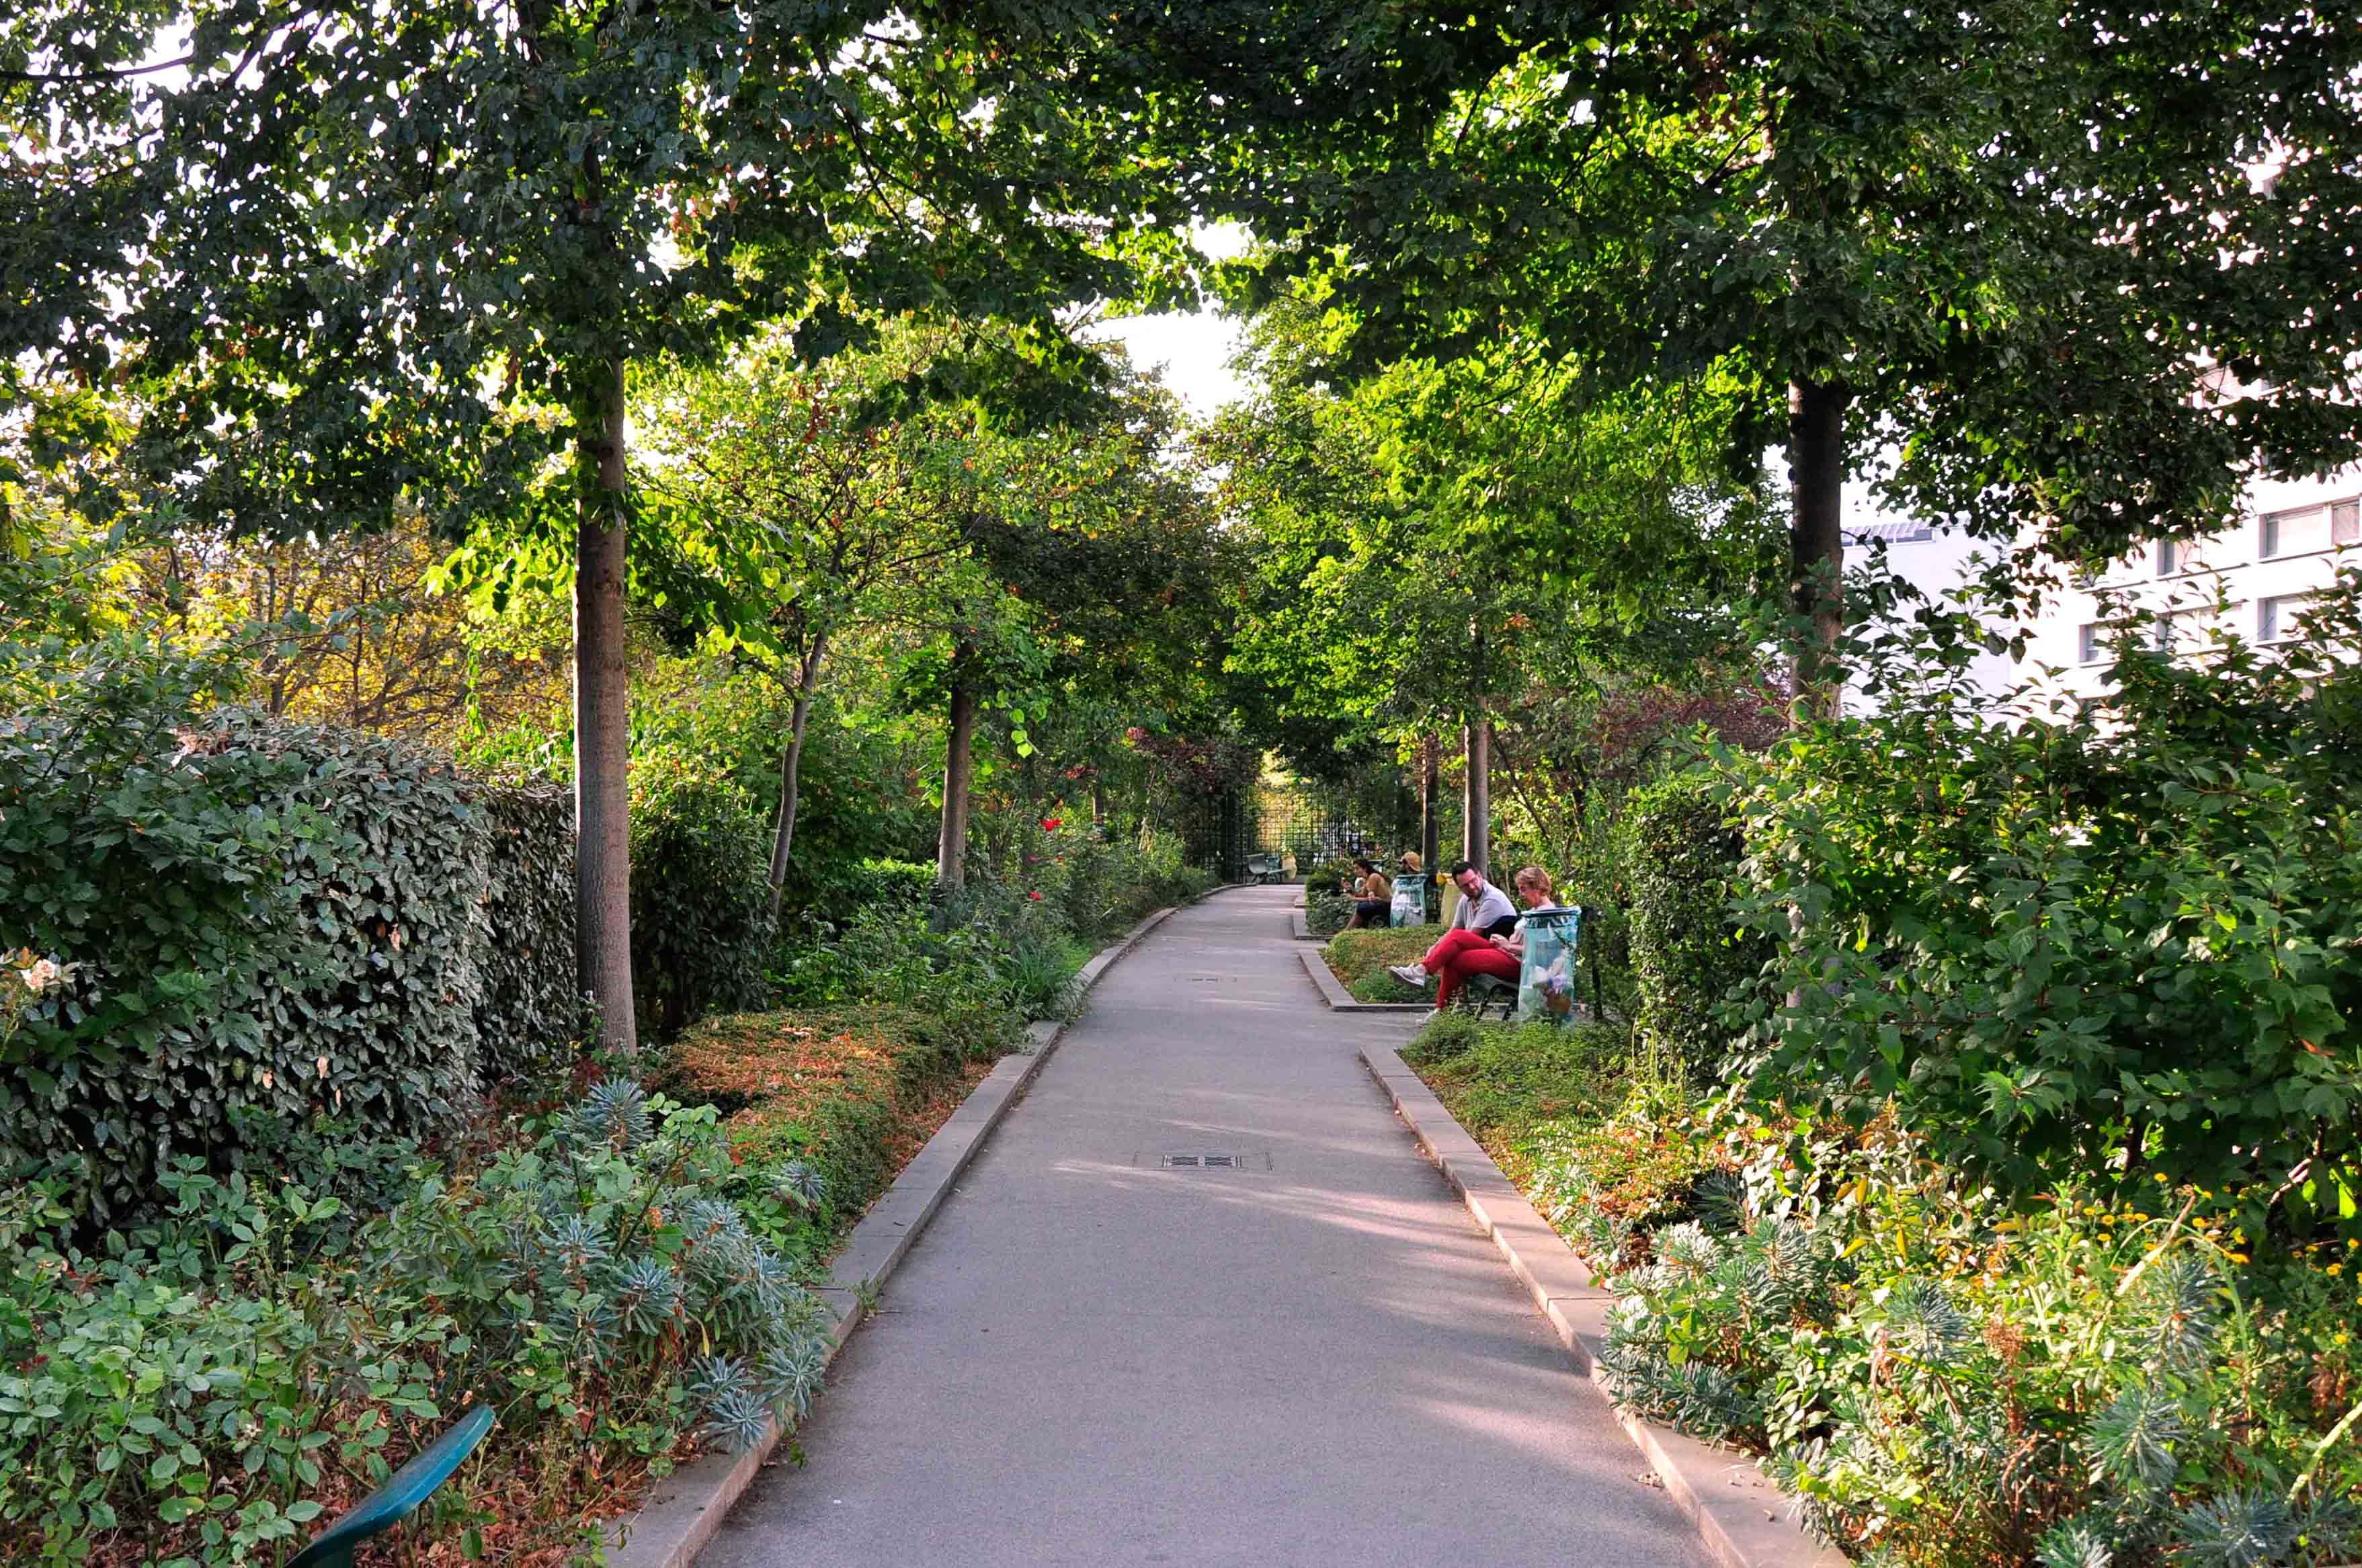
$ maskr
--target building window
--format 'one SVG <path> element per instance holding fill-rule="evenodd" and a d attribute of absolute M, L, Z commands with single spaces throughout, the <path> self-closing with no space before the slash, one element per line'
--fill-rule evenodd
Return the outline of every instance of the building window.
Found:
<path fill-rule="evenodd" d="M 2257 641 L 2267 643 L 2283 640 L 2294 635 L 2296 619 L 2312 598 L 2310 593 L 2261 598 L 2257 601 Z"/>
<path fill-rule="evenodd" d="M 2169 577 L 2175 574 L 2178 569 L 2180 555 L 2179 547 L 2175 541 L 2164 540 L 2158 543 L 2156 556 L 2156 575 L 2160 578 Z"/>
<path fill-rule="evenodd" d="M 2101 623 L 2083 624 L 2080 628 L 2078 639 L 2078 655 L 2080 662 L 2087 665 L 2100 662 L 2103 657 L 2103 628 Z"/>
<path fill-rule="evenodd" d="M 2259 558 L 2267 559 L 2313 552 L 2334 547 L 2362 543 L 2362 498 L 2298 508 L 2266 515 L 2260 520 Z"/>

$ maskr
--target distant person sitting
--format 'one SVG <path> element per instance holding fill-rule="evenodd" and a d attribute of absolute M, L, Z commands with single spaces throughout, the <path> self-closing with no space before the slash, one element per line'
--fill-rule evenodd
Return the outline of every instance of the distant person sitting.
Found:
<path fill-rule="evenodd" d="M 1405 984 L 1424 990 L 1432 977 L 1440 977 L 1435 1005 L 1439 1012 L 1449 1007 L 1462 986 L 1478 974 L 1516 982 L 1521 970 L 1523 936 L 1517 929 L 1517 914 L 1507 897 L 1462 860 L 1452 867 L 1452 878 L 1463 895 L 1453 926 L 1430 949 L 1419 964 L 1390 966 L 1388 972 Z M 1520 868 L 1514 879 L 1520 900 L 1529 909 L 1548 906 L 1553 896 L 1553 879 L 1538 866 Z"/>
<path fill-rule="evenodd" d="M 1353 863 L 1358 874 L 1353 880 L 1354 912 L 1346 929 L 1388 925 L 1391 912 L 1391 884 L 1369 858 L 1358 858 Z"/>

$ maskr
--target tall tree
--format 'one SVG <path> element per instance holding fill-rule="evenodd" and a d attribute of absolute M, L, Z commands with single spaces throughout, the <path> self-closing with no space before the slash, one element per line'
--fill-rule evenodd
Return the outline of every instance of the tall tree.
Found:
<path fill-rule="evenodd" d="M 1055 312 L 1067 300 L 1128 293 L 1164 232 L 1181 216 L 1166 174 L 1142 166 L 1126 139 L 1071 116 L 1105 20 L 1081 8 L 900 2 L 603 5 L 582 0 L 425 0 L 392 10 L 326 0 L 28 0 L 0 37 L 0 135 L 17 175 L 0 188 L 0 219 L 12 236 L 0 297 L 0 376 L 15 390 L 27 370 L 125 381 L 141 408 L 138 467 L 201 520 L 291 536 L 381 525 L 404 503 L 452 522 L 521 504 L 558 462 L 568 474 L 573 548 L 581 974 L 613 1044 L 631 1044 L 624 617 L 631 495 L 625 389 L 632 368 L 667 353 L 702 354 L 772 315 L 795 317 L 798 350 L 822 356 L 862 329 L 854 313 L 946 304 L 1019 321 L 1018 357 L 1064 358 Z"/>
<path fill-rule="evenodd" d="M 1566 358 L 1599 392 L 1723 376 L 1745 394 L 1727 449 L 1742 473 L 1772 444 L 1788 447 L 1794 667 L 1801 712 L 1827 701 L 1826 652 L 1841 622 L 1838 487 L 1885 443 L 1904 453 L 1893 488 L 1909 503 L 2003 538 L 2034 523 L 2066 558 L 2105 556 L 2136 534 L 2202 532 L 2232 515 L 2246 472 L 2301 473 L 2362 457 L 2362 292 L 2349 238 L 2362 225 L 2362 34 L 2310 0 L 2231 0 L 2198 7 L 2078 0 L 1932 7 L 1898 0 L 1599 0 L 1486 8 L 1308 0 L 1304 5 L 1208 5 L 1147 27 L 1143 57 L 1191 62 L 1208 88 L 1163 99 L 1162 138 L 1203 181 L 1203 204 L 1246 219 L 1267 245 L 1243 285 L 1254 300 L 1309 279 L 1341 309 L 1331 360 L 1352 372 L 1414 352 L 1457 359 L 1522 342 Z"/>
<path fill-rule="evenodd" d="M 1584 404 L 1556 369 L 1500 355 L 1444 366 L 1407 361 L 1344 392 L 1322 380 L 1319 350 L 1325 320 L 1294 302 L 1271 310 L 1257 325 L 1251 358 L 1265 391 L 1215 422 L 1208 455 L 1225 465 L 1222 500 L 1255 541 L 1259 577 L 1232 655 L 1242 674 L 1289 693 L 1282 716 L 1344 715 L 1366 736 L 1420 745 L 1436 730 L 1462 734 L 1468 858 L 1482 859 L 1488 842 L 1490 722 L 1503 699 L 1521 687 L 1527 652 L 1538 645 L 1625 641 L 1644 628 L 1677 660 L 1683 643 L 1713 639 L 1717 601 L 1740 595 L 1760 567 L 1760 531 L 1748 496 L 1718 480 L 1710 459 L 1718 406 L 1632 397 L 1606 411 Z"/>
<path fill-rule="evenodd" d="M 1131 723 L 1177 710 L 1209 689 L 1221 661 L 1224 549 L 1198 482 L 1177 401 L 1152 378 L 1122 377 L 1098 416 L 977 446 L 963 477 L 973 482 L 960 524 L 966 568 L 932 580 L 908 619 L 936 633 L 933 652 L 951 720 L 938 872 L 948 882 L 961 880 L 975 722 L 980 708 L 997 708 L 1011 718 L 1016 744 L 1030 757 L 1043 717 L 1049 712 L 1123 715 L 1061 738 L 1084 749 L 1110 749 Z"/>
<path fill-rule="evenodd" d="M 900 417 L 872 418 L 880 392 L 922 363 L 941 337 L 904 326 L 881 352 L 841 356 L 820 368 L 799 366 L 789 346 L 775 337 L 720 367 L 678 375 L 646 401 L 651 435 L 643 495 L 674 564 L 668 590 L 712 642 L 749 657 L 787 685 L 791 712 L 778 763 L 780 794 L 769 869 L 770 913 L 777 917 L 793 851 L 801 760 L 813 701 L 833 642 L 877 609 L 884 591 L 909 585 L 962 548 L 957 521 L 971 509 L 979 418 L 972 408 L 922 402 Z"/>

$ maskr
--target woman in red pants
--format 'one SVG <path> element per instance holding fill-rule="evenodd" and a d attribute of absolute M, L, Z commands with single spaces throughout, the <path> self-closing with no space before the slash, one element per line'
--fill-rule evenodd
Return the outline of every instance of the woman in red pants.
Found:
<path fill-rule="evenodd" d="M 1444 933 L 1416 967 L 1402 965 L 1391 971 L 1407 983 L 1423 984 L 1429 976 L 1439 977 L 1435 1010 L 1438 1013 L 1450 1007 L 1458 990 L 1477 974 L 1490 975 L 1514 983 L 1521 973 L 1523 932 L 1489 935 L 1457 926 Z M 1529 910 L 1550 905 L 1555 893 L 1551 878 L 1539 867 L 1529 866 L 1518 870 L 1513 882 L 1518 900 Z"/>

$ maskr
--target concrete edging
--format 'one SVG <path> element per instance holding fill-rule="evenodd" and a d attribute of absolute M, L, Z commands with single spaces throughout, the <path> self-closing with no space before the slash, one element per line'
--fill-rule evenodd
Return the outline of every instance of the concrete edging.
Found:
<path fill-rule="evenodd" d="M 1596 1353 L 1616 1296 L 1606 1290 L 1393 1048 L 1367 1045 L 1359 1055 L 1422 1151 L 1458 1192 L 1479 1229 L 1495 1242 L 1579 1371 L 1601 1383 Z M 1672 1499 L 1695 1524 L 1709 1556 L 1722 1568 L 1844 1568 L 1847 1558 L 1819 1544 L 1788 1514 L 1785 1498 L 1750 1460 L 1617 1410 L 1617 1419 Z"/>
<path fill-rule="evenodd" d="M 864 1317 L 864 1302 L 894 1271 L 993 1130 L 1050 1057 L 1067 1025 L 1054 1020 L 1029 1023 L 1030 1049 L 1006 1054 L 897 1176 L 850 1233 L 818 1293 L 833 1319 L 826 1361 L 831 1365 Z M 649 1496 L 636 1514 L 606 1526 L 606 1568 L 689 1568 L 772 1455 L 785 1433 L 775 1421 L 760 1442 L 744 1453 L 707 1455 L 685 1464 L 651 1487 Z M 1086 995 L 1112 965 L 1174 913 L 1177 906 L 1155 911 L 1087 962 L 1076 976 L 1077 996 Z"/>
<path fill-rule="evenodd" d="M 1308 927 L 1307 913 L 1301 907 L 1288 911 L 1289 933 L 1294 940 L 1326 944 L 1328 937 L 1311 932 Z"/>
<path fill-rule="evenodd" d="M 1305 969 L 1330 1010 L 1341 1012 L 1411 1013 L 1424 1014 L 1432 1010 L 1431 1004 L 1422 1002 L 1402 1003 L 1376 1003 L 1359 1000 L 1342 987 L 1318 951 L 1297 949 Z"/>

